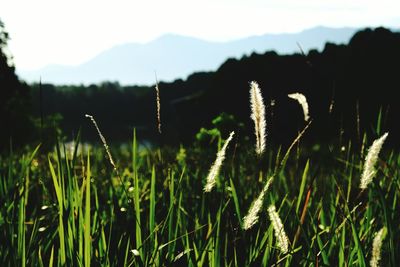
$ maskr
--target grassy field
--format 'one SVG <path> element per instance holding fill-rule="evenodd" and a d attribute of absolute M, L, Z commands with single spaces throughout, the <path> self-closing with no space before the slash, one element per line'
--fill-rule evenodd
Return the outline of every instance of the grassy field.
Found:
<path fill-rule="evenodd" d="M 2 266 L 369 266 L 373 253 L 379 253 L 379 247 L 372 251 L 375 235 L 382 229 L 381 266 L 396 266 L 400 256 L 399 244 L 400 236 L 399 173 L 400 154 L 385 148 L 380 153 L 373 182 L 363 191 L 359 187 L 365 157 L 374 138 L 364 140 L 362 147 L 338 144 L 320 144 L 311 148 L 295 143 L 289 148 L 268 147 L 262 157 L 256 157 L 253 145 L 235 136 L 227 148 L 226 157 L 219 173 L 216 185 L 210 192 L 204 192 L 207 174 L 225 140 L 220 137 L 205 146 L 198 142 L 188 147 L 139 149 L 140 139 L 134 132 L 128 149 L 111 148 L 114 166 L 101 143 L 78 152 L 78 144 L 72 148 L 59 143 L 53 152 L 43 152 L 40 146 L 23 154 L 9 153 L 0 157 L 0 261 Z M 258 220 L 249 230 L 244 230 L 243 219 L 271 176 L 273 180 L 262 199 Z M 274 204 L 281 221 L 289 243 L 288 252 L 281 248 L 279 233 L 275 233 L 267 211 Z"/>

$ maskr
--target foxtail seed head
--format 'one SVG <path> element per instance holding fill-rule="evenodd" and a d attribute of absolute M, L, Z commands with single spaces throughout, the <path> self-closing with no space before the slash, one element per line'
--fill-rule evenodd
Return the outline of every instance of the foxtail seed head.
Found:
<path fill-rule="evenodd" d="M 294 94 L 289 94 L 288 97 L 298 101 L 298 102 L 301 106 L 303 110 L 304 117 L 304 121 L 306 121 L 306 122 L 310 119 L 309 114 L 309 108 L 306 97 L 303 94 L 299 93 L 292 93 Z"/>
<path fill-rule="evenodd" d="M 255 126 L 256 144 L 256 151 L 257 155 L 262 155 L 265 150 L 266 127 L 265 112 L 265 107 L 259 86 L 257 82 L 253 81 L 250 84 L 250 94 L 251 114 L 251 118 L 254 122 Z"/>
<path fill-rule="evenodd" d="M 210 169 L 209 173 L 207 177 L 207 181 L 205 186 L 204 189 L 205 192 L 210 192 L 215 185 L 216 183 L 217 176 L 219 172 L 225 157 L 226 150 L 229 143 L 232 139 L 234 134 L 234 132 L 232 131 L 220 151 L 218 151 L 216 160 Z"/>
<path fill-rule="evenodd" d="M 273 181 L 273 176 L 268 179 L 268 180 L 263 189 L 257 198 L 251 205 L 247 215 L 243 218 L 243 229 L 246 230 L 250 229 L 250 228 L 258 222 L 259 214 L 263 204 L 265 195 Z"/>
<path fill-rule="evenodd" d="M 289 249 L 289 240 L 284 230 L 284 228 L 281 220 L 278 213 L 277 214 L 276 209 L 274 205 L 270 205 L 268 209 L 268 213 L 271 221 L 278 244 L 279 247 L 283 253 L 287 253 Z"/>
<path fill-rule="evenodd" d="M 115 165 L 114 161 L 110 152 L 110 150 L 105 138 L 102 134 L 93 116 L 86 114 L 85 113 L 85 117 L 89 118 L 91 120 L 95 127 L 101 140 L 103 144 L 109 159 L 111 165 L 113 166 L 114 170 L 116 169 L 116 165 Z"/>
<path fill-rule="evenodd" d="M 384 237 L 385 237 L 385 232 L 386 230 L 384 226 L 383 228 L 378 231 L 375 236 L 373 242 L 372 252 L 372 256 L 370 262 L 370 266 L 373 267 L 377 267 L 379 266 L 379 262 L 381 258 L 381 249 Z"/>
<path fill-rule="evenodd" d="M 385 133 L 383 136 L 378 139 L 375 140 L 369 149 L 366 157 L 361 178 L 360 187 L 362 189 L 366 189 L 370 183 L 371 183 L 376 173 L 375 167 L 374 167 L 378 159 L 378 155 L 389 133 Z"/>

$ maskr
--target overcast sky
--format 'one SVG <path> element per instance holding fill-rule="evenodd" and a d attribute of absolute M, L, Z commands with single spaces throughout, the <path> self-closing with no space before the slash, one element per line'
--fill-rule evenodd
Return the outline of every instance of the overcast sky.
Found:
<path fill-rule="evenodd" d="M 296 32 L 316 26 L 345 27 L 354 27 L 377 26 L 400 27 L 400 0 L 358 0 L 354 1 L 336 0 L 281 0 L 277 1 L 259 0 L 203 0 L 199 1 L 157 0 L 107 0 L 0 0 L 0 18 L 4 23 L 12 39 L 9 44 L 10 51 L 14 56 L 14 61 L 18 69 L 35 69 L 50 64 L 74 65 L 82 63 L 98 54 L 98 53 L 115 45 L 128 42 L 148 42 L 166 33 L 172 33 L 196 37 L 214 41 L 225 41 L 255 35 L 271 33 Z"/>

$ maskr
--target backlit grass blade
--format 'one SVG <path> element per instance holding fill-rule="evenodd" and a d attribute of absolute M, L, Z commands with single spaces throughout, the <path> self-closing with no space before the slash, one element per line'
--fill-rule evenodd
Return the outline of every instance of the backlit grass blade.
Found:
<path fill-rule="evenodd" d="M 230 180 L 230 185 L 232 193 L 232 197 L 234 202 L 235 207 L 236 215 L 239 221 L 240 228 L 242 228 L 243 225 L 242 218 L 240 210 L 240 207 L 238 199 L 236 190 L 233 182 L 231 178 Z"/>
<path fill-rule="evenodd" d="M 48 266 L 51 267 L 53 266 L 54 258 L 54 245 L 51 249 L 50 258 L 49 257 L 49 262 Z"/>
<path fill-rule="evenodd" d="M 302 202 L 302 198 L 304 191 L 305 186 L 308 173 L 309 167 L 309 160 L 307 160 L 307 162 L 303 172 L 300 188 L 298 197 L 297 201 L 296 210 L 296 214 L 298 214 L 301 202 Z"/>
<path fill-rule="evenodd" d="M 136 247 L 139 251 L 140 256 L 143 262 L 144 256 L 142 246 L 142 232 L 141 228 L 140 207 L 140 199 L 139 195 L 140 191 L 139 186 L 139 182 L 137 164 L 137 147 L 136 130 L 135 128 L 133 132 L 132 151 L 132 163 L 133 169 L 134 191 L 134 199 L 135 221 L 135 229 L 136 243 Z"/>
<path fill-rule="evenodd" d="M 84 231 L 84 258 L 85 266 L 87 267 L 91 266 L 91 233 L 90 229 L 91 229 L 90 211 L 91 207 L 90 196 L 90 190 L 91 184 L 90 186 L 91 179 L 90 158 L 90 154 L 89 150 L 87 154 L 86 179 L 86 185 L 85 206 Z"/>
<path fill-rule="evenodd" d="M 66 261 L 65 237 L 64 233 L 63 214 L 63 195 L 62 190 L 59 183 L 59 180 L 55 172 L 52 164 L 50 158 L 48 158 L 50 171 L 58 202 L 59 223 L 58 227 L 58 231 L 60 244 L 59 253 L 61 264 L 61 265 L 65 265 Z"/>
<path fill-rule="evenodd" d="M 152 244 L 154 243 L 154 239 L 155 221 L 155 184 L 156 180 L 155 169 L 154 165 L 153 165 L 151 177 L 150 197 L 149 218 L 149 233 L 151 237 L 150 239 Z"/>
<path fill-rule="evenodd" d="M 23 185 L 19 192 L 20 196 L 18 208 L 18 257 L 20 261 L 21 266 L 25 267 L 26 261 L 26 253 L 25 238 L 26 240 L 25 233 L 26 229 L 25 228 L 25 214 L 26 216 L 25 209 L 25 204 L 26 206 L 25 199 L 25 183 L 23 183 Z"/>

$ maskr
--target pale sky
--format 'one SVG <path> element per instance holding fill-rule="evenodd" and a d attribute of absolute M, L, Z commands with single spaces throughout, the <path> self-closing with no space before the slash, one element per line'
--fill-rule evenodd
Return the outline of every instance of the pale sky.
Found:
<path fill-rule="evenodd" d="M 259 0 L 203 0 L 199 1 L 185 0 L 144 0 L 140 1 L 116 0 L 0 0 L 0 18 L 4 23 L 12 39 L 9 43 L 9 50 L 14 56 L 14 61 L 18 69 L 30 70 L 39 68 L 50 64 L 75 65 L 85 62 L 104 50 L 116 45 L 131 42 L 146 43 L 166 33 L 172 33 L 196 37 L 212 41 L 224 41 L 268 33 L 296 32 L 316 26 L 343 27 L 373 27 L 377 26 L 400 27 L 400 0 L 304 0 L 281 0 L 277 1 Z"/>

